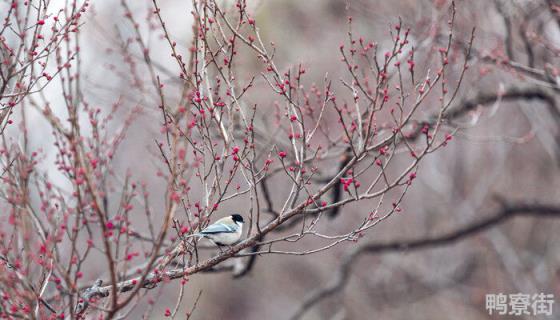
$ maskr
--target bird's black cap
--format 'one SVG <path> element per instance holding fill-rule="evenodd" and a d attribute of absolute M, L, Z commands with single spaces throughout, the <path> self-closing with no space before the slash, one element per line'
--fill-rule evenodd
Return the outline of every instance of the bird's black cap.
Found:
<path fill-rule="evenodd" d="M 232 221 L 233 220 L 236 222 L 244 223 L 244 220 L 242 216 L 238 214 L 234 214 L 230 217 L 232 217 Z"/>

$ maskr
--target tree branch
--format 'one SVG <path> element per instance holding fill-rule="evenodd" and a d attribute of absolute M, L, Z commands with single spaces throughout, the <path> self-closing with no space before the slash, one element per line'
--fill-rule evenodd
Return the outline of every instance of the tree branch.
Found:
<path fill-rule="evenodd" d="M 546 205 L 530 204 L 520 203 L 522 204 L 511 205 L 503 204 L 501 210 L 495 215 L 471 224 L 443 234 L 435 236 L 417 239 L 377 243 L 373 242 L 362 245 L 345 255 L 337 272 L 332 281 L 327 285 L 312 292 L 306 296 L 303 302 L 294 313 L 291 319 L 299 319 L 305 313 L 322 300 L 344 289 L 349 279 L 352 268 L 358 258 L 365 254 L 374 255 L 405 250 L 409 251 L 416 250 L 430 249 L 454 244 L 465 239 L 476 235 L 488 229 L 499 225 L 517 216 L 543 217 L 560 218 L 560 205 Z"/>

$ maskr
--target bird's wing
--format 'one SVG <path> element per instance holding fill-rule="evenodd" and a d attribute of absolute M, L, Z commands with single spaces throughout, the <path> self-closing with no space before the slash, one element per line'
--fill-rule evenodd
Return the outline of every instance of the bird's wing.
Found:
<path fill-rule="evenodd" d="M 224 233 L 233 233 L 237 231 L 234 227 L 219 223 L 215 223 L 215 224 L 210 225 L 199 233 L 203 234 L 207 234 Z"/>

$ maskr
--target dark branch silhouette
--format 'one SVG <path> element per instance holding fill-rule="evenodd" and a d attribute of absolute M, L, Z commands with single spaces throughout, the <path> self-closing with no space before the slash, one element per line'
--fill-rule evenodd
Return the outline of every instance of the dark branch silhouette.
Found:
<path fill-rule="evenodd" d="M 388 242 L 375 243 L 375 242 L 366 243 L 356 248 L 343 257 L 342 262 L 331 282 L 325 286 L 309 293 L 293 315 L 291 319 L 299 319 L 306 312 L 323 300 L 344 289 L 349 279 L 352 269 L 357 259 L 364 255 L 376 255 L 390 252 L 422 250 L 451 245 L 485 231 L 490 228 L 495 227 L 517 216 L 541 217 L 560 218 L 560 205 L 517 204 L 513 205 L 504 204 L 499 212 L 492 216 L 473 223 L 442 234 L 434 236 L 408 240 L 399 240 Z"/>

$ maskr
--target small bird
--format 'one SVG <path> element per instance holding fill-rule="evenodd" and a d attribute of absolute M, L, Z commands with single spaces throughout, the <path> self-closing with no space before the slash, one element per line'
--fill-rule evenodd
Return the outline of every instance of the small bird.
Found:
<path fill-rule="evenodd" d="M 239 241 L 242 235 L 242 228 L 244 221 L 242 216 L 238 214 L 234 214 L 229 216 L 222 218 L 218 220 L 214 223 L 208 226 L 200 232 L 191 235 L 188 237 L 197 236 L 207 238 L 218 246 L 229 246 L 234 244 Z"/>

